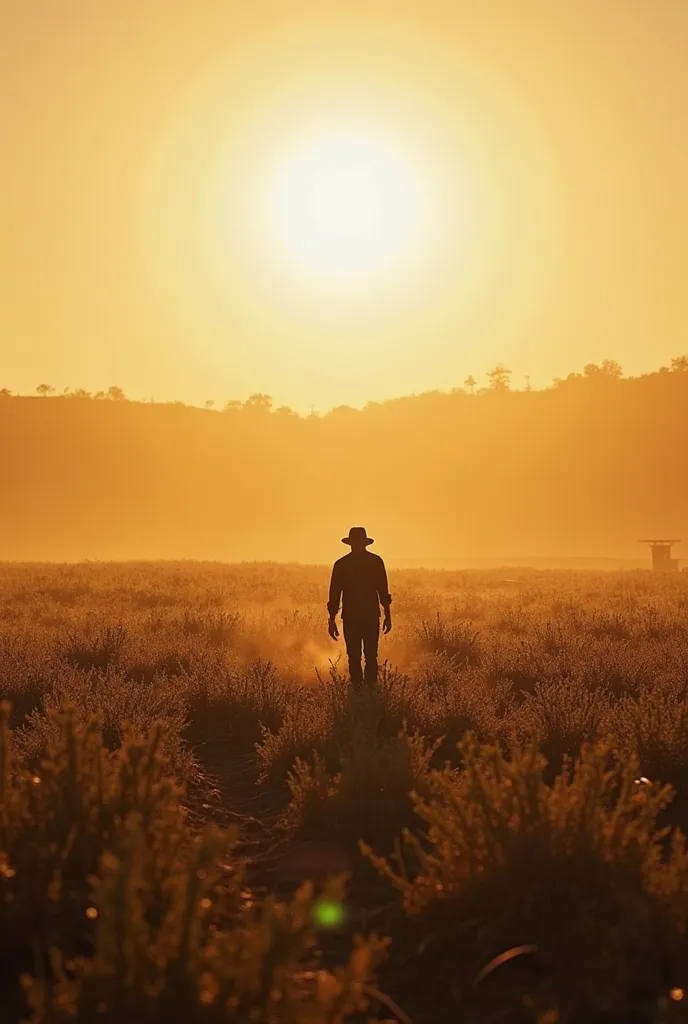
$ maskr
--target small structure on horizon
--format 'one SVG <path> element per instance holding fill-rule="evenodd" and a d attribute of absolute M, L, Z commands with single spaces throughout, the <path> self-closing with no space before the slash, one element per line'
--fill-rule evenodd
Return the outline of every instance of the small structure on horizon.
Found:
<path fill-rule="evenodd" d="M 679 567 L 679 559 L 671 557 L 671 549 L 673 545 L 682 541 L 674 539 L 645 539 L 638 542 L 650 545 L 652 558 L 652 570 L 658 572 L 667 572 L 678 571 Z"/>

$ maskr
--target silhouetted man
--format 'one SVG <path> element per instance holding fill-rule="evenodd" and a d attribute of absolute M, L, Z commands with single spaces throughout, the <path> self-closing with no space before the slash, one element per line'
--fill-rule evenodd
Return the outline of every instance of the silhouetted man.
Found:
<path fill-rule="evenodd" d="M 377 680 L 380 604 L 384 610 L 383 633 L 388 633 L 392 627 L 390 606 L 392 598 L 388 590 L 387 574 L 383 560 L 366 549 L 375 541 L 368 537 L 364 527 L 351 527 L 348 537 L 342 538 L 342 542 L 351 546 L 351 552 L 335 562 L 332 574 L 328 601 L 329 621 L 328 633 L 335 640 L 340 638 L 335 619 L 342 601 L 343 630 L 349 664 L 350 677 L 353 684 L 360 685 L 363 681 L 372 684 Z M 365 674 L 362 670 L 361 659 L 362 649 L 365 656 Z"/>

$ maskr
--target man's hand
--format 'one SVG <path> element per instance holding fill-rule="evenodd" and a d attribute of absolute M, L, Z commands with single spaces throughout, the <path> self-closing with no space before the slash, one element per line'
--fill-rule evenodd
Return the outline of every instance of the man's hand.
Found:
<path fill-rule="evenodd" d="M 383 633 L 387 634 L 391 631 L 392 627 L 391 612 L 387 611 L 384 616 L 383 629 Z"/>
<path fill-rule="evenodd" d="M 339 639 L 339 632 L 337 626 L 336 621 L 334 616 L 330 616 L 328 626 L 328 632 L 330 637 L 335 641 Z"/>

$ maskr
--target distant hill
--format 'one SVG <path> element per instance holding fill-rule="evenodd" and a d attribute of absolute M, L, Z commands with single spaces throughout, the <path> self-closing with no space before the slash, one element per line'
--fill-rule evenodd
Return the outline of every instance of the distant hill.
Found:
<path fill-rule="evenodd" d="M 328 560 L 340 550 L 339 539 L 351 524 L 362 523 L 378 541 L 377 549 L 396 564 L 452 565 L 490 560 L 624 560 L 643 565 L 649 558 L 636 539 L 652 535 L 686 537 L 676 554 L 688 552 L 688 371 L 682 368 L 624 380 L 605 373 L 574 375 L 548 390 L 519 392 L 497 389 L 478 394 L 435 392 L 369 405 L 363 410 L 338 408 L 323 416 L 300 417 L 286 409 L 273 411 L 264 395 L 220 412 L 192 407 L 73 397 L 0 397 L 2 496 L 0 503 L 0 559 L 39 560 L 170 558 L 309 561 Z"/>

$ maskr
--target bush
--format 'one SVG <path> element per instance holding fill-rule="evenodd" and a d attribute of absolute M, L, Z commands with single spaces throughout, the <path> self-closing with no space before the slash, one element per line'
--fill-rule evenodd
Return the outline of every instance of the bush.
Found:
<path fill-rule="evenodd" d="M 67 962 L 58 952 L 52 955 L 54 982 L 25 977 L 24 985 L 32 1012 L 31 1024 L 58 1024 L 72 1020 L 117 1024 L 126 1019 L 161 1024 L 215 1022 L 290 1024 L 341 1024 L 370 1005 L 365 983 L 387 944 L 376 940 L 358 941 L 347 965 L 332 972 L 309 969 L 315 938 L 313 922 L 314 894 L 311 885 L 304 885 L 288 905 L 267 898 L 258 908 L 240 897 L 241 876 L 221 882 L 227 847 L 226 837 L 209 832 L 198 839 L 184 863 L 170 865 L 164 903 L 151 918 L 146 828 L 140 821 L 128 819 L 126 836 L 117 855 L 104 855 L 98 880 L 91 895 L 92 910 L 97 911 L 93 955 Z M 321 898 L 329 902 L 342 900 L 342 889 L 332 884 Z"/>
<path fill-rule="evenodd" d="M 15 731 L 14 742 L 28 764 L 40 758 L 50 739 L 60 729 L 55 714 L 66 703 L 73 707 L 82 721 L 96 715 L 104 744 L 113 750 L 122 744 L 126 731 L 142 734 L 147 732 L 155 721 L 160 722 L 160 740 L 175 775 L 196 788 L 203 785 L 202 773 L 192 753 L 181 737 L 187 721 L 187 705 L 183 691 L 167 678 L 160 678 L 155 685 L 141 685 L 126 677 L 121 670 L 108 669 L 103 673 L 92 671 L 84 672 L 60 665 L 50 688 L 43 697 L 41 709 L 28 714 L 22 727 Z"/>
<path fill-rule="evenodd" d="M 415 704 L 418 710 L 415 720 L 424 734 L 440 740 L 433 761 L 442 766 L 446 761 L 457 762 L 457 745 L 467 732 L 473 733 L 482 742 L 494 741 L 504 736 L 515 707 L 510 685 L 507 681 L 489 682 L 481 670 L 460 670 L 444 654 L 431 657 L 419 670 Z"/>
<path fill-rule="evenodd" d="M 114 626 L 103 626 L 82 635 L 69 634 L 63 649 L 63 657 L 72 666 L 83 671 L 95 670 L 104 671 L 120 663 L 128 642 L 128 634 L 124 626 L 120 624 Z"/>
<path fill-rule="evenodd" d="M 319 676 L 317 685 L 311 688 L 292 691 L 285 705 L 284 719 L 277 731 L 263 726 L 262 740 L 257 749 L 259 780 L 272 786 L 286 787 L 287 777 L 297 758 L 308 759 L 314 751 L 320 754 L 329 772 L 334 774 L 340 769 L 342 752 L 348 749 L 352 737 L 364 731 L 374 745 L 380 738 L 396 736 L 403 723 L 407 692 L 408 679 L 382 665 L 378 687 L 362 687 L 359 692 L 332 666 L 327 680 Z"/>
<path fill-rule="evenodd" d="M 415 640 L 419 647 L 426 652 L 437 655 L 443 655 L 452 661 L 456 666 L 469 667 L 478 665 L 481 659 L 480 634 L 467 622 L 458 621 L 447 622 L 438 611 L 434 620 L 423 620 L 415 630 Z"/>
<path fill-rule="evenodd" d="M 612 721 L 612 730 L 617 746 L 624 756 L 636 756 L 643 775 L 653 780 L 661 779 L 684 789 L 688 772 L 688 681 L 674 678 L 651 689 L 644 689 L 634 698 L 626 698 L 619 703 Z"/>
<path fill-rule="evenodd" d="M 265 729 L 278 730 L 282 723 L 287 705 L 294 698 L 272 663 L 258 660 L 243 668 L 236 666 L 221 666 L 211 673 L 196 672 L 187 677 L 185 690 L 190 707 L 189 718 L 185 733 L 204 760 L 212 759 L 223 766 L 255 754 L 255 748 Z"/>
<path fill-rule="evenodd" d="M 150 850 L 159 852 L 177 838 L 183 824 L 182 791 L 172 778 L 164 751 L 162 727 L 156 726 L 147 738 L 126 734 L 122 746 L 113 753 L 103 743 L 101 722 L 94 716 L 84 721 L 73 706 L 48 711 L 43 754 L 28 761 L 21 753 L 7 727 L 8 708 L 3 709 L 2 756 L 2 849 L 11 874 L 5 876 L 2 904 L 3 935 L 16 948 L 30 949 L 38 928 L 38 938 L 43 947 L 55 943 L 73 946 L 83 939 L 89 874 L 96 870 L 102 852 L 115 842 L 126 814 L 138 814 L 147 822 Z"/>
<path fill-rule="evenodd" d="M 548 762 L 548 775 L 560 771 L 567 757 L 576 757 L 584 744 L 590 744 L 605 738 L 610 706 L 608 696 L 603 689 L 588 690 L 580 680 L 575 678 L 562 678 L 536 684 L 533 694 L 526 695 L 521 706 L 512 719 L 511 725 L 521 738 L 535 743 Z"/>
<path fill-rule="evenodd" d="M 291 800 L 283 820 L 284 827 L 310 838 L 334 839 L 350 849 L 355 849 L 361 836 L 370 842 L 391 842 L 400 829 L 416 820 L 409 792 L 426 790 L 425 780 L 431 758 L 438 744 L 428 746 L 419 733 L 409 734 L 404 728 L 398 736 L 375 740 L 369 731 L 361 730 L 352 735 L 349 746 L 341 752 L 339 772 L 330 775 L 321 757 L 316 754 L 310 763 L 298 758 L 288 778 Z"/>
<path fill-rule="evenodd" d="M 688 857 L 682 835 L 673 833 L 666 857 L 662 850 L 669 837 L 656 826 L 657 817 L 671 799 L 670 787 L 637 787 L 638 763 L 612 764 L 607 748 L 585 746 L 575 764 L 569 761 L 550 786 L 543 779 L 546 761 L 534 746 L 513 752 L 509 760 L 495 747 L 480 748 L 470 737 L 460 744 L 464 770 L 431 772 L 428 781 L 431 797 L 414 796 L 415 810 L 428 829 L 422 839 L 405 832 L 406 866 L 400 857 L 397 866 L 365 849 L 379 870 L 402 891 L 405 909 L 417 923 L 412 941 L 425 940 L 413 961 L 414 983 L 432 987 L 446 1014 L 471 997 L 471 985 L 480 968 L 507 950 L 529 947 L 517 972 L 517 988 L 504 987 L 499 997 L 502 1010 L 527 986 L 539 1004 L 555 1008 L 563 1021 L 651 1020 L 672 986 L 688 987 Z M 497 998 L 488 982 L 475 990 L 474 1000 Z"/>
<path fill-rule="evenodd" d="M 366 979 L 386 944 L 375 939 L 359 942 L 346 965 L 333 973 L 312 970 L 315 937 L 313 889 L 305 885 L 290 903 L 254 902 L 235 857 L 236 833 L 208 827 L 197 834 L 187 827 L 179 787 L 169 776 L 158 726 L 147 738 L 129 736 L 115 753 L 105 748 L 97 719 L 81 721 L 73 707 L 48 712 L 56 728 L 49 736 L 38 776 L 17 758 L 8 726 L 9 707 L 0 708 L 0 939 L 3 968 L 24 969 L 23 982 L 33 1024 L 55 1024 L 68 1020 L 119 1022 L 127 1018 L 148 1022 L 224 1021 L 287 1024 L 339 1024 L 367 1008 Z M 5 1020 L 18 1019 L 21 1012 L 18 995 L 5 985 Z M 333 885 L 323 898 L 342 900 L 342 886 Z M 28 973 L 35 964 L 40 969 L 36 977 Z"/>

